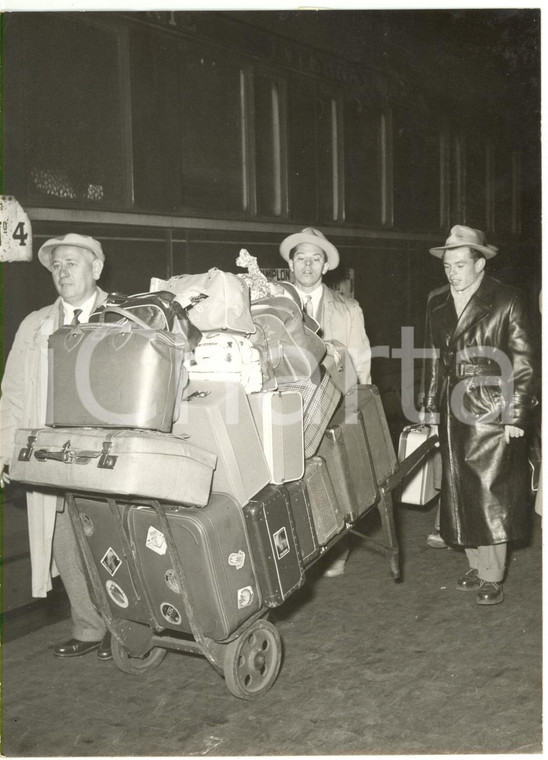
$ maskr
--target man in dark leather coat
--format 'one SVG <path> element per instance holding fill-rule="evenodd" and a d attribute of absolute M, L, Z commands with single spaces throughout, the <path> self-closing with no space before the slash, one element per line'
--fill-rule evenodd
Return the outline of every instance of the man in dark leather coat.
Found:
<path fill-rule="evenodd" d="M 497 248 L 486 244 L 483 232 L 457 224 L 444 245 L 429 251 L 442 260 L 449 284 L 430 293 L 427 307 L 426 346 L 434 351 L 426 363 L 424 405 L 428 413 L 439 413 L 439 430 L 443 469 L 440 509 L 440 533 L 446 543 L 464 546 L 470 568 L 457 582 L 457 589 L 477 591 L 477 604 L 490 605 L 502 603 L 507 542 L 522 538 L 527 531 L 528 505 L 527 464 L 524 434 L 528 426 L 532 410 L 536 405 L 533 348 L 525 301 L 518 291 L 485 274 L 485 262 L 497 254 Z"/>

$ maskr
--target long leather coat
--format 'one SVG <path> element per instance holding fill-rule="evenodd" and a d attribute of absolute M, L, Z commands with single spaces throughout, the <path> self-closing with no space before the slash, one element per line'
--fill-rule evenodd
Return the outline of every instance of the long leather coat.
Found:
<path fill-rule="evenodd" d="M 426 361 L 425 388 L 425 405 L 428 411 L 440 413 L 440 442 L 443 465 L 440 520 L 440 532 L 446 543 L 472 546 L 497 544 L 522 537 L 527 529 L 528 472 L 524 437 L 511 439 L 508 445 L 504 438 L 504 424 L 527 428 L 531 410 L 536 405 L 533 348 L 526 307 L 523 298 L 517 290 L 486 275 L 458 319 L 449 285 L 432 292 L 428 299 L 426 337 L 427 348 L 438 350 L 439 355 Z"/>

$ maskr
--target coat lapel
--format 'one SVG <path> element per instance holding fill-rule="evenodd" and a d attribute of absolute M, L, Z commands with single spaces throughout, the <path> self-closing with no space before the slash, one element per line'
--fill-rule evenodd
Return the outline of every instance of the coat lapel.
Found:
<path fill-rule="evenodd" d="M 458 321 L 453 299 L 449 290 L 448 290 L 443 300 L 432 309 L 432 319 L 434 323 L 438 325 L 445 338 L 446 343 L 448 343 L 455 330 Z"/>
<path fill-rule="evenodd" d="M 492 305 L 493 281 L 485 275 L 483 281 L 466 306 L 458 321 L 451 337 L 451 344 L 453 344 L 466 332 L 472 328 L 491 311 Z"/>

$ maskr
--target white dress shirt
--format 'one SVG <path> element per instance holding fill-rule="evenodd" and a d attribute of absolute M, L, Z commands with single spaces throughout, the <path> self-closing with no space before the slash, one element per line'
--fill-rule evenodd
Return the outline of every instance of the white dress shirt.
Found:
<path fill-rule="evenodd" d="M 85 323 L 89 321 L 89 318 L 95 306 L 97 298 L 97 292 L 94 292 L 92 296 L 79 306 L 75 307 L 62 300 L 63 312 L 63 321 L 64 325 L 71 325 L 73 318 L 75 309 L 80 309 L 81 311 L 78 317 L 79 323 Z"/>

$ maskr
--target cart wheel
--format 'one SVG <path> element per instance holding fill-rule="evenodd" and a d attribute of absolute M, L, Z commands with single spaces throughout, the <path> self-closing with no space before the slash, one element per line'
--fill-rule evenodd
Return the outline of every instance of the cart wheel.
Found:
<path fill-rule="evenodd" d="M 125 648 L 114 636 L 111 643 L 113 659 L 117 667 L 123 672 L 134 675 L 141 675 L 158 666 L 163 660 L 167 653 L 166 649 L 158 647 L 152 648 L 147 654 L 142 657 L 131 657 Z"/>
<path fill-rule="evenodd" d="M 282 647 L 280 635 L 274 625 L 264 620 L 259 620 L 252 624 L 249 629 L 227 646 L 224 662 L 224 676 L 229 690 L 236 697 L 249 700 L 263 695 L 270 689 L 277 677 L 281 665 Z"/>

